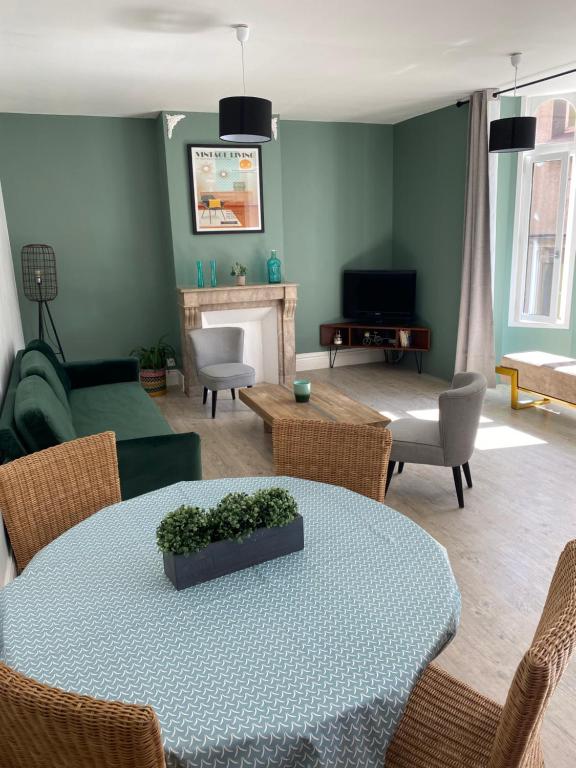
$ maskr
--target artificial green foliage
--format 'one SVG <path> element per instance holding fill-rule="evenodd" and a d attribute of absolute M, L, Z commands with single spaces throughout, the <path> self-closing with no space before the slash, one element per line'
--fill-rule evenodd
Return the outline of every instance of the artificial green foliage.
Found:
<path fill-rule="evenodd" d="M 165 516 L 157 529 L 157 542 L 161 551 L 173 553 L 179 555 L 194 553 L 207 547 L 211 540 L 208 517 L 204 510 L 198 507 L 183 505 Z"/>
<path fill-rule="evenodd" d="M 229 539 L 242 539 L 250 535 L 258 526 L 258 514 L 253 504 L 252 497 L 245 493 L 230 493 L 223 497 L 216 507 L 210 509 L 208 515 L 210 522 L 212 541 L 217 541 Z"/>
<path fill-rule="evenodd" d="M 247 266 L 243 265 L 236 261 L 232 266 L 230 275 L 235 276 L 247 276 Z"/>
<path fill-rule="evenodd" d="M 162 370 L 166 368 L 166 362 L 169 357 L 175 358 L 176 353 L 173 347 L 165 342 L 162 336 L 156 345 L 149 347 L 138 347 L 130 352 L 130 356 L 135 356 L 139 359 L 140 369 Z"/>
<path fill-rule="evenodd" d="M 252 497 L 252 503 L 256 510 L 258 520 L 257 527 L 279 527 L 287 525 L 295 519 L 297 515 L 297 504 L 293 497 L 284 489 L 276 487 L 274 488 L 262 489 L 254 493 Z"/>
<path fill-rule="evenodd" d="M 157 542 L 160 550 L 178 555 L 191 554 L 207 547 L 210 543 L 223 540 L 235 540 L 240 541 L 249 536 L 258 528 L 278 527 L 287 525 L 297 517 L 297 504 L 293 497 L 284 489 L 276 487 L 257 491 L 251 495 L 241 492 L 226 494 L 216 506 L 207 511 L 193 506 L 182 506 L 166 515 L 157 530 Z"/>

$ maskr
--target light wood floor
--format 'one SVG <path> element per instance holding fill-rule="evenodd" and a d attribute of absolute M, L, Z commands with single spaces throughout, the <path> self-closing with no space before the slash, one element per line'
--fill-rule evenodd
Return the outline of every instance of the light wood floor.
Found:
<path fill-rule="evenodd" d="M 439 659 L 442 666 L 486 694 L 503 703 L 514 670 L 534 632 L 557 558 L 565 542 L 576 537 L 576 411 L 553 405 L 546 409 L 510 410 L 507 387 L 502 386 L 488 392 L 479 433 L 479 446 L 470 462 L 475 487 L 465 491 L 466 509 L 458 510 L 450 469 L 407 465 L 401 477 L 395 474 L 386 503 L 413 519 L 446 547 L 463 597 L 462 619 L 456 638 Z M 203 406 L 200 398 L 190 398 L 173 391 L 159 404 L 175 431 L 197 431 L 202 437 L 204 478 L 272 474 L 271 437 L 263 431 L 262 422 L 241 403 L 221 394 L 216 421 L 210 419 L 209 405 Z M 395 418 L 418 410 L 421 416 L 436 406 L 436 396 L 447 384 L 429 376 L 375 364 L 310 372 L 310 378 L 331 382 L 355 398 Z M 576 764 L 576 659 L 551 703 L 544 726 L 544 747 L 548 768 L 573 768 Z"/>

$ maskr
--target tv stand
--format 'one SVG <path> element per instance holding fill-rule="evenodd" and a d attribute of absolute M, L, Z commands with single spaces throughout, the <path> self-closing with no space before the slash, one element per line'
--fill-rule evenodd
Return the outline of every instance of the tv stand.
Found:
<path fill-rule="evenodd" d="M 330 368 L 334 367 L 337 354 L 339 349 L 367 349 L 381 349 L 387 353 L 391 351 L 402 352 L 414 352 L 418 373 L 422 373 L 422 353 L 430 350 L 430 339 L 431 333 L 429 328 L 420 326 L 402 325 L 386 325 L 378 323 L 345 322 L 327 323 L 320 325 L 320 346 L 328 347 Z M 334 343 L 339 334 L 342 343 Z M 389 357 L 386 353 L 387 362 Z"/>

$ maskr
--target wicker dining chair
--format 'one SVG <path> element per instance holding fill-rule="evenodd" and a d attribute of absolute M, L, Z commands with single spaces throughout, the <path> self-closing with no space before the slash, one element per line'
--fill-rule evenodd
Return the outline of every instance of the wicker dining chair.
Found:
<path fill-rule="evenodd" d="M 148 706 L 101 700 L 56 689 L 30 679 L 0 663 L 0 768 L 106 768 L 166 768 L 160 728 L 154 709 Z"/>
<path fill-rule="evenodd" d="M 516 670 L 506 701 L 503 706 L 482 695 L 433 664 L 429 666 L 412 693 L 402 719 L 387 753 L 385 763 L 386 768 L 543 768 L 544 764 L 540 741 L 540 728 L 547 705 L 567 665 L 576 645 L 576 539 L 568 543 L 560 557 L 551 584 L 545 606 L 532 643 Z"/>
<path fill-rule="evenodd" d="M 387 468 L 391 447 L 391 434 L 389 430 L 381 427 L 309 420 L 275 420 L 272 428 L 274 466 L 276 475 L 284 475 L 337 485 L 382 502 L 385 496 Z"/>
<path fill-rule="evenodd" d="M 21 572 L 37 552 L 67 530 L 102 508 L 121 501 L 121 497 L 114 432 L 106 432 L 63 443 L 29 455 L 0 466 L 0 507 L 19 572 Z"/>

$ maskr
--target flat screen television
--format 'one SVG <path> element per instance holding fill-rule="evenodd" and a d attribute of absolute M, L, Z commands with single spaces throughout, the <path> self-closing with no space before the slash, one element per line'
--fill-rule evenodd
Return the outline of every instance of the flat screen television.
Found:
<path fill-rule="evenodd" d="M 416 270 L 344 270 L 343 275 L 343 314 L 345 319 L 352 320 L 396 324 L 407 323 L 413 320 L 415 312 Z"/>

